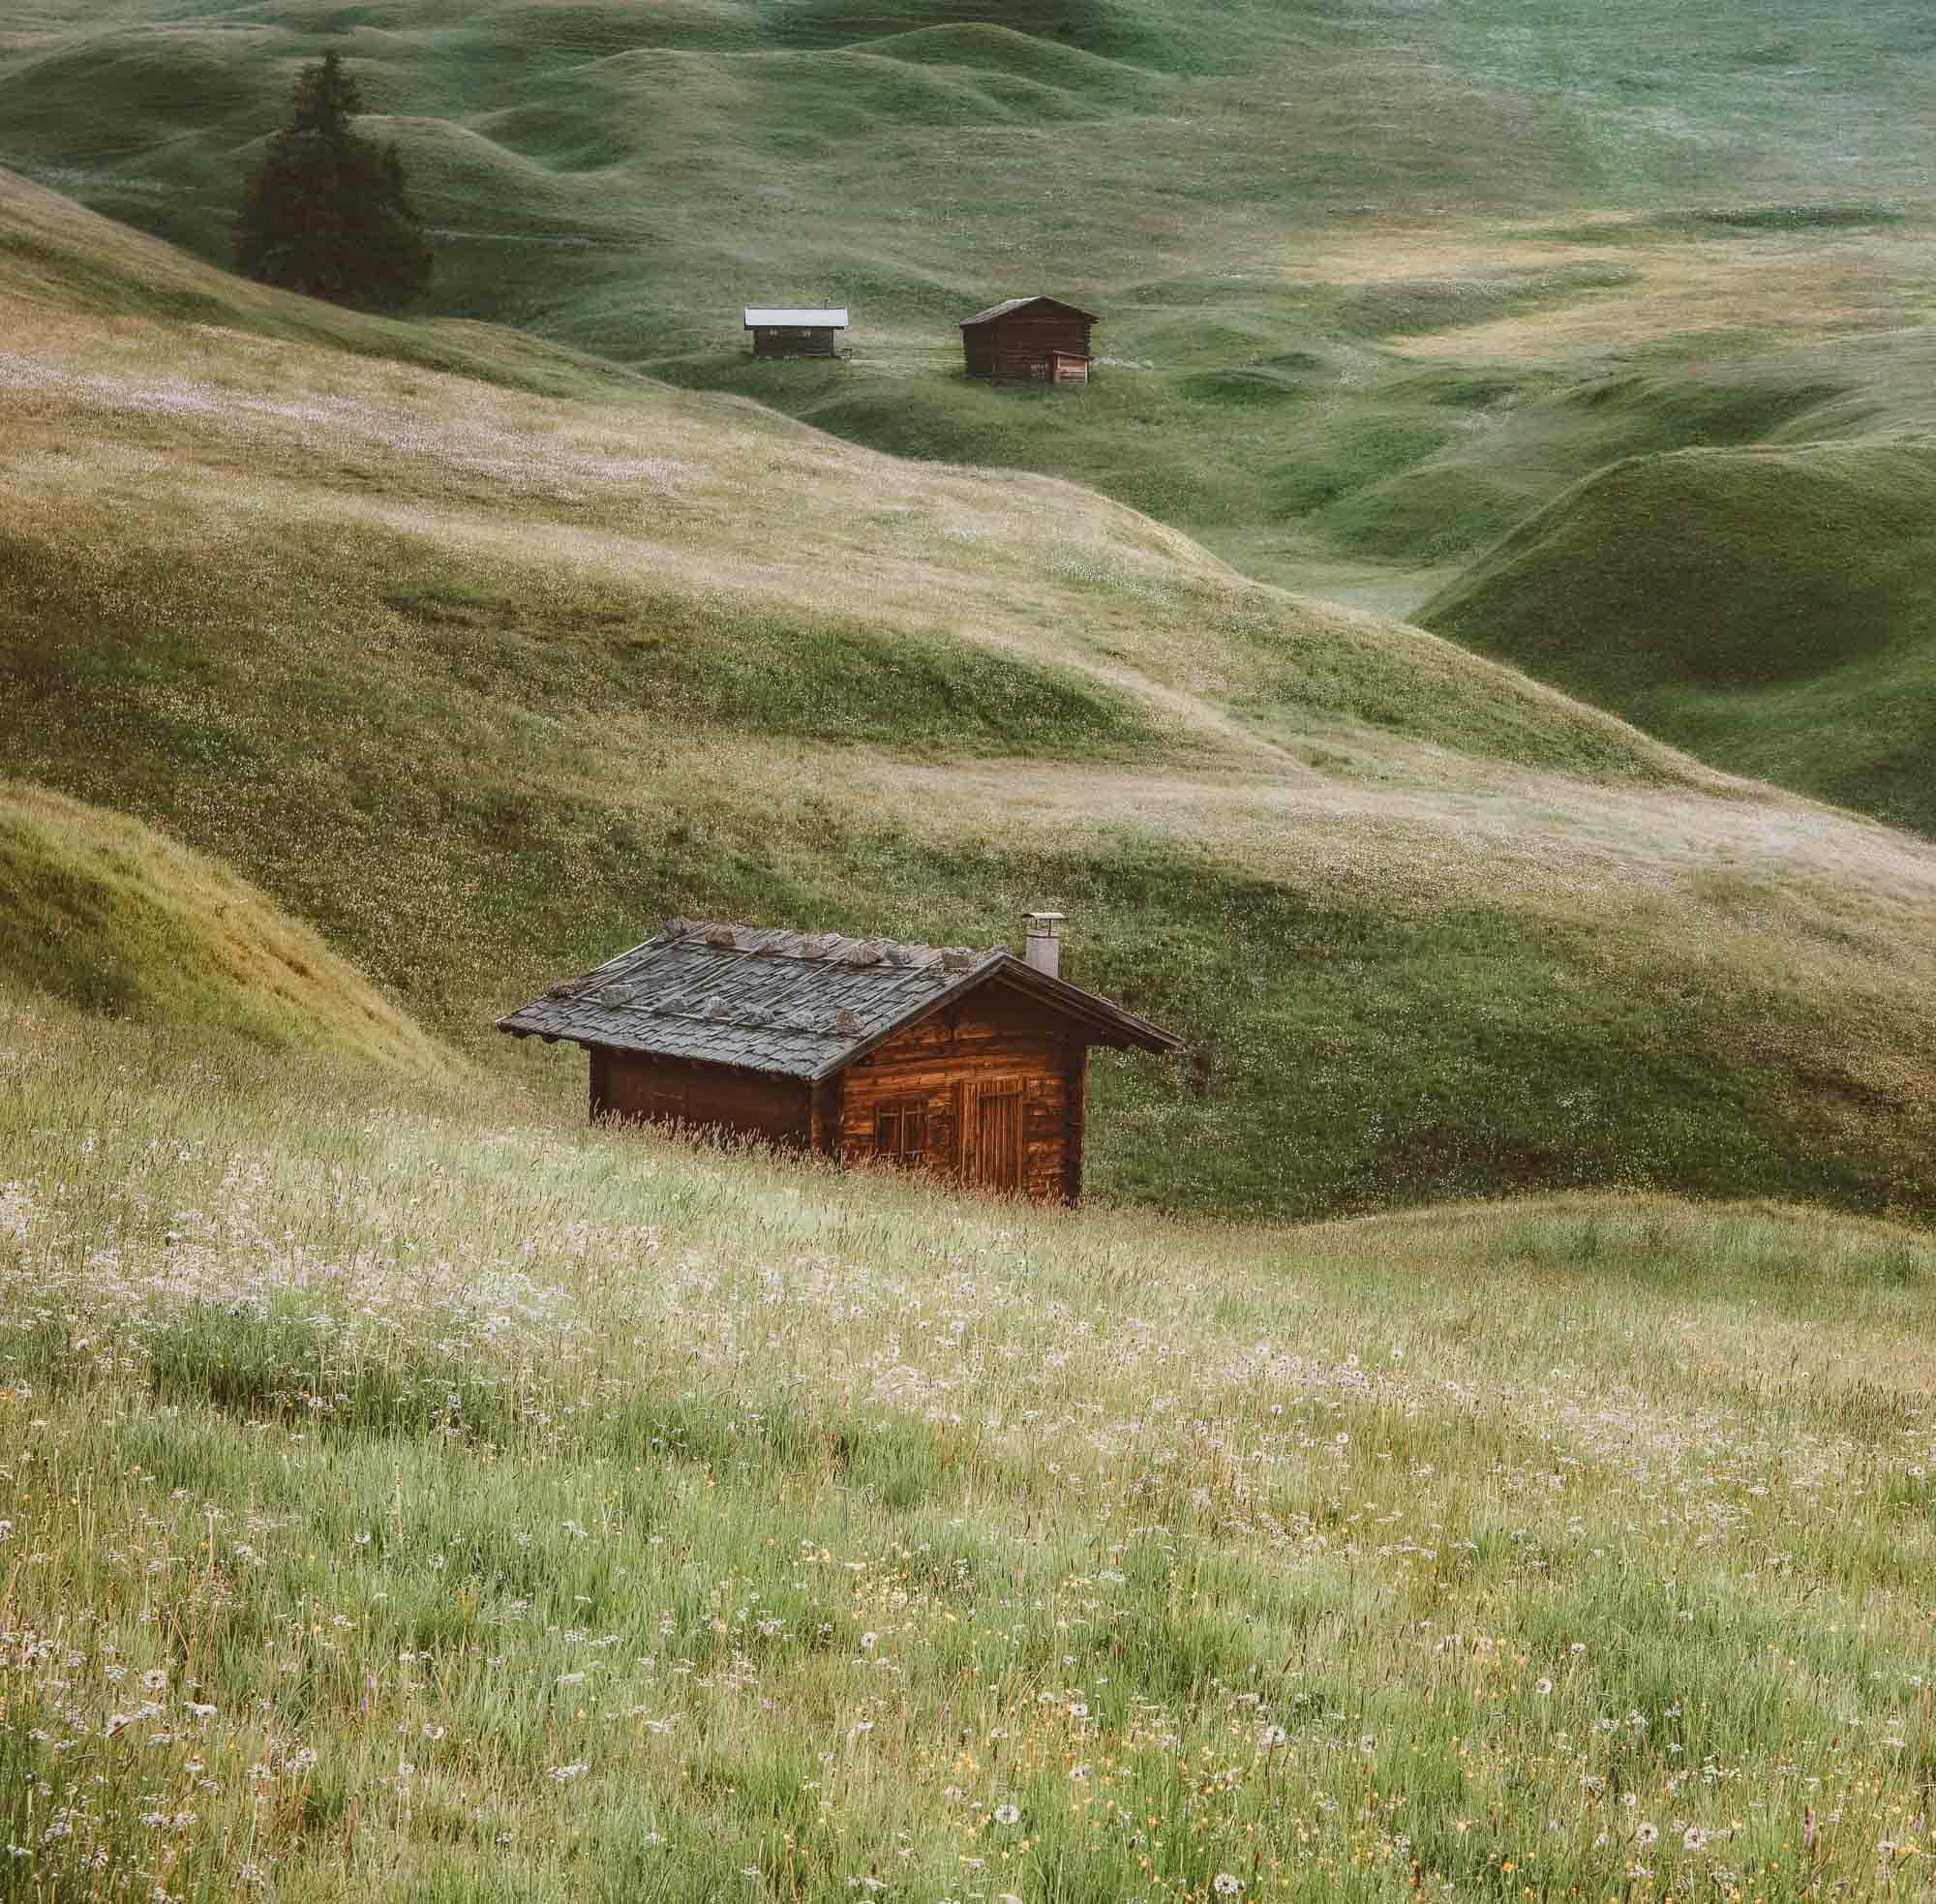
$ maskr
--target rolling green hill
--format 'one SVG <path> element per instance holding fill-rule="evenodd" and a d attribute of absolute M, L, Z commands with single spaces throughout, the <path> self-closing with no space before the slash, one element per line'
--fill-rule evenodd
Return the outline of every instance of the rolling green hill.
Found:
<path fill-rule="evenodd" d="M 1207 9 L 1160 0 L 727 0 L 263 2 L 235 13 L 185 13 L 168 0 L 31 0 L 0 19 L 0 163 L 221 262 L 241 177 L 281 113 L 294 68 L 330 45 L 348 56 L 436 229 L 440 312 L 511 323 L 683 385 L 733 391 L 892 455 L 1028 468 L 1075 479 L 1186 531 L 1251 575 L 1385 613 L 1410 614 L 1516 524 L 1604 465 L 1641 453 L 1899 435 L 1927 423 L 1926 190 L 1921 139 L 1936 43 L 1920 8 L 1794 0 L 1669 8 L 1654 0 L 1450 0 L 1428 9 L 1365 0 L 1246 0 Z M 1670 683 L 1609 702 L 1681 744 L 1918 826 L 1927 823 L 1890 675 L 1848 670 L 1834 703 L 1726 711 L 1676 704 Z M 1078 400 L 987 391 L 959 378 L 954 320 L 1000 293 L 1043 287 L 1104 311 L 1098 382 Z M 737 322 L 742 303 L 794 299 L 853 308 L 850 363 L 752 364 Z M 566 361 L 507 367 L 457 338 L 370 333 L 257 304 L 252 323 L 563 388 Z M 124 290 L 137 310 L 185 309 L 172 266 Z M 1517 651 L 1520 636 L 1461 616 L 1459 632 L 1491 651 Z M 1625 538 L 1636 571 L 1678 558 Z M 1598 660 L 1553 678 L 1596 692 Z"/>
<path fill-rule="evenodd" d="M 1922 445 L 1864 442 L 1788 449 L 1691 451 L 1622 461 L 1588 478 L 1512 533 L 1423 610 L 1425 624 L 1512 662 L 1738 771 L 1767 776 L 1927 831 L 1936 830 L 1936 591 L 1928 578 L 1936 529 L 1936 458 Z"/>
<path fill-rule="evenodd" d="M 189 15 L 166 0 L 26 0 L 0 30 L 0 161 L 46 173 L 93 203 L 216 256 L 239 164 L 277 118 L 294 64 L 336 44 L 368 78 L 375 109 L 391 117 L 446 244 L 451 298 L 490 300 L 473 314 L 556 323 L 579 341 L 630 356 L 717 335 L 747 296 L 837 294 L 886 323 L 977 308 L 992 274 L 1092 293 L 1238 257 L 1341 215 L 1728 200 L 1882 195 L 1921 190 L 1923 156 L 1915 119 L 1936 65 L 1936 44 L 1917 7 L 1776 0 L 1746 15 L 1720 0 L 1668 10 L 1659 0 L 1471 0 L 1404 11 L 1370 0 L 1242 0 L 1206 10 L 1145 0 L 574 0 L 535 9 L 519 0 L 375 0 L 324 7 L 289 0 Z M 1696 57 L 1660 60 L 1652 48 L 1667 18 Z"/>
<path fill-rule="evenodd" d="M 207 861 L 131 820 L 32 787 L 0 783 L 0 988 L 18 998 L 52 996 L 75 1008 L 158 1028 L 199 1033 L 221 1044 L 235 1038 L 287 1055 L 344 1057 L 433 1078 L 448 1073 L 449 1057 L 311 930 L 283 916 L 262 894 Z"/>
<path fill-rule="evenodd" d="M 8 773 L 137 817 L 231 864 L 401 998 L 428 1028 L 571 1103 L 583 1075 L 563 1053 L 501 1049 L 492 1016 L 681 911 L 988 944 L 1046 902 L 1073 912 L 1073 971 L 1188 1035 L 1188 1062 L 1099 1065 L 1091 1178 L 1098 1193 L 1202 1212 L 1293 1215 L 1501 1190 L 1610 1183 L 1808 1195 L 1861 1208 L 1934 1209 L 1936 852 L 1911 838 L 1714 774 L 1616 721 L 1414 627 L 1301 601 L 1248 580 L 1150 518 L 1048 478 L 895 462 L 728 397 L 676 390 L 471 325 L 409 328 L 410 362 L 384 357 L 398 328 L 333 314 L 345 349 L 296 337 L 308 308 L 232 283 L 22 184 L 0 185 L 0 292 L 10 424 L 0 477 L 0 726 Z M 196 320 L 124 315 L 153 286 L 195 300 Z M 470 377 L 426 367 L 443 350 L 469 352 Z"/>

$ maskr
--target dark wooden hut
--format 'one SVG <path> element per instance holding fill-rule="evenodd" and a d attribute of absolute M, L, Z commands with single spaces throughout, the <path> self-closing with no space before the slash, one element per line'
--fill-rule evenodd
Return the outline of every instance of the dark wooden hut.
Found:
<path fill-rule="evenodd" d="M 960 321 L 967 376 L 1006 383 L 1087 383 L 1092 358 L 1090 333 L 1099 317 L 1053 298 L 1039 295 L 1010 298 Z"/>
<path fill-rule="evenodd" d="M 873 1161 L 928 1169 L 969 1185 L 1074 1203 L 1081 1186 L 1087 1052 L 1093 1044 L 1165 1052 L 1181 1046 L 1175 1036 L 1059 976 L 1058 915 L 1032 915 L 1026 958 L 999 946 L 983 952 L 673 920 L 653 938 L 497 1021 L 511 1036 L 572 1041 L 590 1051 L 591 1115 L 719 1127 L 852 1164 Z"/>
<path fill-rule="evenodd" d="M 838 334 L 848 326 L 848 311 L 844 308 L 747 308 L 743 310 L 742 328 L 753 336 L 753 354 L 764 357 L 798 356 L 833 357 L 838 354 Z"/>

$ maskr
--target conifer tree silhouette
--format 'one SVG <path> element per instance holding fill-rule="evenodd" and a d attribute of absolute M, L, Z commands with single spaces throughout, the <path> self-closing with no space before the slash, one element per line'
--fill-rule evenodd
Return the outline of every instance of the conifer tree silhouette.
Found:
<path fill-rule="evenodd" d="M 421 304 L 429 293 L 433 257 L 407 193 L 402 163 L 394 143 L 383 146 L 353 132 L 350 121 L 364 109 L 356 83 L 334 51 L 301 70 L 293 90 L 291 122 L 276 134 L 247 191 L 234 231 L 237 270 L 260 282 L 352 307 L 395 312 Z"/>

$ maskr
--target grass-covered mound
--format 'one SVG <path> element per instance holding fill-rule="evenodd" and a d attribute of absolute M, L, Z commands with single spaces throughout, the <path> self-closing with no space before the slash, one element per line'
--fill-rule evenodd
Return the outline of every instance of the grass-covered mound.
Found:
<path fill-rule="evenodd" d="M 80 308 L 104 317 L 166 318 L 274 339 L 318 344 L 359 354 L 457 372 L 513 387 L 560 392 L 603 390 L 625 377 L 616 366 L 518 333 L 457 320 L 405 321 L 382 318 L 277 291 L 209 266 L 126 225 L 104 217 L 79 215 L 75 199 L 0 169 L 0 272 L 9 299 L 50 309 Z"/>
<path fill-rule="evenodd" d="M 1333 579 L 1320 560 L 1432 565 L 1466 556 L 1558 487 L 1549 471 L 1479 477 L 1453 496 L 1433 468 L 1489 435 L 1503 408 L 1607 370 L 1553 343 L 1584 315 L 1606 310 L 1621 351 L 1696 263 L 1731 278 L 1685 310 L 1684 332 L 1711 344 L 1717 325 L 1789 337 L 1920 317 L 1921 222 L 1891 196 L 1925 190 L 1920 106 L 1936 53 L 1892 9 L 1700 0 L 1671 29 L 1698 57 L 1663 59 L 1652 0 L 1395 9 L 1381 0 L 1236 0 L 1210 9 L 1170 0 L 481 0 L 457 12 L 426 0 L 346 8 L 269 0 L 240 15 L 184 17 L 164 0 L 102 10 L 76 0 L 39 0 L 0 20 L 0 161 L 226 264 L 235 203 L 300 62 L 335 46 L 357 72 L 379 135 L 397 139 L 437 245 L 439 311 L 511 322 L 685 382 L 739 389 L 879 449 L 1069 475 L 1203 536 L 1271 579 Z M 1076 402 L 961 390 L 956 319 L 1004 294 L 1041 288 L 1102 310 L 1100 381 Z M 739 312 L 764 300 L 840 304 L 854 311 L 852 366 L 749 366 Z M 1489 394 L 1429 399 L 1409 373 L 1413 346 L 1519 324 L 1523 347 L 1488 369 Z M 1785 296 L 1797 260 L 1823 263 L 1807 301 Z M 1580 206 L 1632 208 L 1629 220 L 1581 217 Z"/>
<path fill-rule="evenodd" d="M 1913 840 L 1716 776 L 1609 717 L 1415 628 L 1303 604 L 1245 580 L 1151 519 L 1044 478 L 892 462 L 748 406 L 557 363 L 579 394 L 548 398 L 388 361 L 289 341 L 105 315 L 36 282 L 4 301 L 14 411 L 0 488 L 0 723 L 8 771 L 148 820 L 252 879 L 444 1034 L 582 1103 L 578 1054 L 503 1046 L 491 1018 L 681 913 L 982 944 L 1013 936 L 1025 906 L 1064 905 L 1075 975 L 1187 1035 L 1188 1061 L 1099 1063 L 1091 1126 L 1091 1189 L 1202 1211 L 1309 1214 L 1516 1187 L 1620 1183 L 1816 1196 L 1870 1209 L 1936 1210 L 1936 854 Z M 513 339 L 507 361 L 535 382 L 543 351 Z"/>
<path fill-rule="evenodd" d="M 1936 526 L 1936 458 L 1919 446 L 1860 442 L 1776 450 L 1690 452 L 1622 461 L 1580 484 L 1506 538 L 1422 612 L 1425 624 L 1530 671 L 1737 771 L 1762 774 L 1926 831 L 1936 829 L 1936 586 L 1930 579 Z"/>
<path fill-rule="evenodd" d="M 487 1100 L 434 1106 L 230 1055 L 184 1097 L 181 1050 L 18 1012 L 0 1020 L 0 1506 L 10 1564 L 0 1598 L 0 1808 L 17 1894 L 439 1898 L 563 1901 L 1018 1897 L 1046 1904 L 1337 1898 L 1912 1894 L 1936 1755 L 1922 1692 L 1936 1675 L 1930 1423 L 1936 1254 L 1925 1235 L 1790 1209 L 1582 1196 L 1271 1233 L 1033 1211 L 629 1135 L 514 1122 Z"/>
<path fill-rule="evenodd" d="M 44 995 L 112 1017 L 256 1042 L 294 1058 L 321 1054 L 435 1074 L 448 1062 L 417 1027 L 310 928 L 288 918 L 261 893 L 219 865 L 132 820 L 22 784 L 0 782 L 0 987 L 17 997 Z"/>
<path fill-rule="evenodd" d="M 391 117 L 442 235 L 450 309 L 666 338 L 705 332 L 745 299 L 837 283 L 878 321 L 902 322 L 937 288 L 955 298 L 996 275 L 1085 292 L 1147 276 L 1149 259 L 1213 272 L 1260 256 L 1259 235 L 1367 215 L 1623 204 L 1688 210 L 1702 234 L 1846 230 L 1925 178 L 1915 115 L 1936 53 L 1902 9 L 1773 0 L 1746 15 L 1726 0 L 1680 9 L 1672 29 L 1700 58 L 1662 60 L 1654 0 L 1555 0 L 1532 17 L 1503 0 L 1409 13 L 1371 0 L 1233 0 L 1213 9 L 1159 0 L 582 0 L 534 8 L 525 0 L 397 0 L 348 7 L 265 0 L 241 15 L 185 16 L 169 0 L 34 0 L 0 21 L 0 161 L 37 171 L 107 210 L 219 257 L 247 157 L 276 122 L 294 65 L 333 45 L 360 68 L 374 109 Z M 1826 219 L 1806 216 L 1827 176 L 1840 196 Z"/>

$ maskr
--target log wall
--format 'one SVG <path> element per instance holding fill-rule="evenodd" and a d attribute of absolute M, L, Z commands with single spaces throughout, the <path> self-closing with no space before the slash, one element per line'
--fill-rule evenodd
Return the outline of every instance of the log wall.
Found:
<path fill-rule="evenodd" d="M 849 1164 L 879 1164 L 927 1170 L 955 1183 L 1050 1201 L 1077 1201 L 1081 1186 L 1087 1045 L 1064 1018 L 996 982 L 901 1033 L 817 1086 L 799 1079 L 600 1048 L 590 1051 L 590 1108 L 593 1117 L 728 1129 L 790 1148 L 808 1149 Z"/>
<path fill-rule="evenodd" d="M 593 1117 L 721 1127 L 790 1146 L 806 1147 L 812 1140 L 813 1090 L 804 1080 L 651 1057 L 637 1053 L 593 1049 L 590 1070 L 590 1110 Z"/>
<path fill-rule="evenodd" d="M 1067 1032 L 1066 1022 L 992 994 L 992 988 L 970 999 L 959 1013 L 942 1013 L 899 1034 L 844 1073 L 836 1153 L 845 1163 L 885 1162 L 924 1168 L 965 1185 L 1021 1194 L 1042 1201 L 1074 1201 L 1079 1194 L 1085 1045 Z"/>
<path fill-rule="evenodd" d="M 833 357 L 837 355 L 837 334 L 834 329 L 823 327 L 758 327 L 753 332 L 754 355 L 764 357 L 797 356 Z"/>
<path fill-rule="evenodd" d="M 1074 312 L 1035 306 L 962 331 L 966 375 L 1007 382 L 1052 381 L 1056 354 L 1089 360 L 1091 323 L 1082 316 Z"/>

